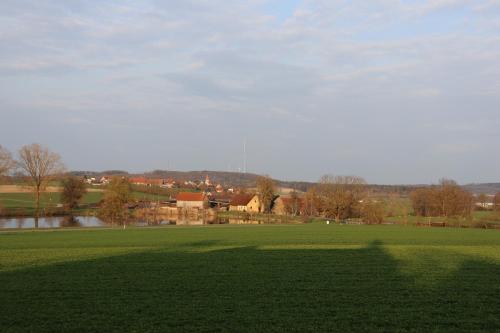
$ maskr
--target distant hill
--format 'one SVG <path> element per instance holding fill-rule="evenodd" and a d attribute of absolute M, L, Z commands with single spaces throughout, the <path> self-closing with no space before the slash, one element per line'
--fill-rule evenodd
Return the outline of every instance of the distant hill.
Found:
<path fill-rule="evenodd" d="M 109 170 L 101 172 L 87 171 L 73 171 L 72 174 L 78 176 L 83 176 L 85 175 L 94 177 L 111 176 L 124 176 L 128 177 L 139 176 L 143 176 L 151 178 L 161 178 L 166 179 L 171 178 L 177 181 L 198 180 L 203 180 L 208 175 L 213 184 L 221 184 L 225 187 L 231 186 L 236 187 L 255 187 L 256 180 L 259 175 L 251 173 L 216 171 L 202 170 L 204 171 L 184 171 L 156 170 L 139 174 L 133 174 L 120 170 Z M 429 186 L 424 184 L 418 185 L 388 185 L 372 184 L 368 187 L 375 193 L 394 193 L 407 194 L 418 188 Z M 464 185 L 464 188 L 474 193 L 485 193 L 492 194 L 500 192 L 500 183 L 483 183 L 481 184 L 472 184 Z M 307 191 L 310 187 L 316 184 L 312 182 L 275 180 L 277 186 L 284 188 L 292 188 L 301 191 Z"/>
<path fill-rule="evenodd" d="M 129 172 L 118 170 L 108 170 L 100 172 L 90 171 L 72 171 L 71 174 L 84 177 L 84 175 L 93 177 L 112 176 L 124 176 L 128 177 L 143 176 L 150 178 L 174 179 L 177 181 L 195 181 L 197 180 L 204 181 L 207 174 L 213 184 L 221 184 L 226 187 L 228 186 L 243 187 L 255 187 L 256 180 L 259 175 L 250 173 L 215 171 L 201 170 L 203 171 L 182 171 L 160 170 L 156 170 L 139 174 L 127 173 Z M 311 182 L 295 181 L 286 181 L 276 180 L 277 185 L 281 187 L 292 188 L 302 191 L 306 191 L 311 186 L 315 184 Z"/>
<path fill-rule="evenodd" d="M 156 170 L 139 174 L 134 174 L 119 170 L 109 170 L 101 172 L 87 171 L 72 171 L 71 173 L 76 176 L 83 176 L 85 175 L 98 178 L 104 176 L 124 176 L 128 177 L 143 176 L 150 178 L 174 179 L 177 181 L 195 181 L 197 180 L 204 181 L 207 174 L 213 184 L 221 184 L 225 187 L 231 186 L 236 187 L 254 187 L 258 176 L 257 174 L 249 173 L 217 171 L 201 170 L 203 171 L 184 171 Z M 405 185 L 369 185 L 373 192 L 385 193 L 389 192 L 408 193 L 412 190 L 421 186 Z M 291 181 L 275 180 L 278 187 L 295 189 L 299 191 L 307 191 L 310 187 L 316 184 L 312 182 L 300 181 Z"/>
<path fill-rule="evenodd" d="M 500 183 L 479 183 L 477 184 L 469 184 L 462 186 L 466 189 L 471 192 L 478 194 L 482 193 L 489 194 L 495 194 L 500 192 Z"/>
<path fill-rule="evenodd" d="M 157 170 L 143 174 L 147 177 L 156 178 L 170 178 L 183 181 L 188 180 L 205 180 L 207 174 L 213 184 L 221 184 L 225 187 L 229 186 L 240 187 L 254 187 L 257 179 L 260 175 L 250 173 L 215 171 L 209 171 L 205 170 L 201 171 L 186 171 L 188 172 L 178 171 Z M 291 188 L 301 191 L 305 191 L 314 184 L 310 182 L 296 181 L 289 181 L 275 180 L 278 187 Z"/>

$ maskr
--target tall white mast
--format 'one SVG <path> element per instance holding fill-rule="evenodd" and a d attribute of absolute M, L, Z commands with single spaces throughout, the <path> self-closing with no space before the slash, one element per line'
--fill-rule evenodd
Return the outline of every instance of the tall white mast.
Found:
<path fill-rule="evenodd" d="M 244 159 L 243 168 L 243 172 L 246 173 L 246 165 L 247 161 L 246 150 L 246 139 L 244 139 L 243 147 Z"/>

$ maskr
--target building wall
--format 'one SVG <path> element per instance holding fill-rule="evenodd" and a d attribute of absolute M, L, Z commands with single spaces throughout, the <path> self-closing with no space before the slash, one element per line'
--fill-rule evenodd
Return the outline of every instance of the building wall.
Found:
<path fill-rule="evenodd" d="M 237 205 L 238 206 L 232 205 L 229 207 L 230 212 L 231 211 L 238 211 L 243 212 L 247 211 L 247 206 Z"/>
<path fill-rule="evenodd" d="M 202 209 L 206 207 L 206 201 L 177 201 L 177 207 L 180 208 L 197 208 Z"/>
<path fill-rule="evenodd" d="M 247 211 L 249 212 L 253 212 L 257 213 L 260 212 L 261 208 L 259 197 L 256 194 L 252 199 L 247 205 Z"/>
<path fill-rule="evenodd" d="M 259 198 L 256 194 L 245 207 L 245 205 L 230 205 L 229 208 L 230 211 L 249 212 L 256 213 L 260 212 L 260 202 Z"/>

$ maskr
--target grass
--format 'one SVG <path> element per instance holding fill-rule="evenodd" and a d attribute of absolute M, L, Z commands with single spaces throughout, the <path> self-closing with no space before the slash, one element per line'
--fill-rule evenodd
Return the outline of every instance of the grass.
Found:
<path fill-rule="evenodd" d="M 0 207 L 3 207 L 7 213 L 21 210 L 24 215 L 33 215 L 35 210 L 35 199 L 33 193 L 25 192 L 27 193 L 0 193 Z M 41 209 L 54 208 L 60 203 L 61 193 L 59 192 L 41 193 Z M 87 192 L 82 199 L 80 203 L 84 205 L 99 203 L 98 202 L 103 198 L 104 192 Z M 157 195 L 139 192 L 132 192 L 132 195 L 135 200 L 165 200 L 169 198 L 167 196 Z M 75 210 L 78 212 L 82 210 Z"/>
<path fill-rule="evenodd" d="M 0 202 L 5 209 L 9 211 L 13 211 L 21 209 L 28 215 L 34 214 L 35 202 L 35 198 L 33 193 L 0 193 Z M 60 202 L 61 193 L 57 192 L 41 193 L 41 208 L 45 208 L 56 207 Z M 102 199 L 103 192 L 89 192 L 84 195 L 81 201 L 82 204 L 93 204 L 98 202 Z"/>
<path fill-rule="evenodd" d="M 152 201 L 158 200 L 162 201 L 164 200 L 168 200 L 169 198 L 169 196 L 168 195 L 164 195 L 141 192 L 135 191 L 131 193 L 133 194 L 132 195 L 135 200 L 154 200 Z"/>
<path fill-rule="evenodd" d="M 266 222 L 283 223 L 303 223 L 313 220 L 310 218 L 299 216 L 293 216 L 281 215 L 258 213 L 252 213 L 237 211 L 219 211 L 217 215 L 220 218 L 236 219 L 245 220 L 250 220 Z"/>
<path fill-rule="evenodd" d="M 395 226 L 345 226 L 317 224 L 296 225 L 179 227 L 114 230 L 95 230 L 28 232 L 0 232 L 0 332 L 117 332 L 216 331 L 235 332 L 328 331 L 491 332 L 500 331 L 500 232 L 491 230 L 422 228 Z"/>

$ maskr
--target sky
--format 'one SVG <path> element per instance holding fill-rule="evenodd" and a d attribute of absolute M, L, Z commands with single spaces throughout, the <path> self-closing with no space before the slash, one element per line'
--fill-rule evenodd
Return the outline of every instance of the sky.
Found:
<path fill-rule="evenodd" d="M 325 174 L 362 176 L 370 183 L 400 184 L 435 183 L 443 176 L 462 182 L 500 182 L 500 0 L 277 0 L 95 1 L 1 0 L 0 5 L 0 144 L 15 153 L 22 145 L 38 142 L 60 154 L 68 168 L 74 170 L 103 170 L 116 169 L 139 172 L 157 169 L 243 171 L 243 146 L 246 141 L 247 172 L 272 175 L 276 179 L 315 181 Z"/>

